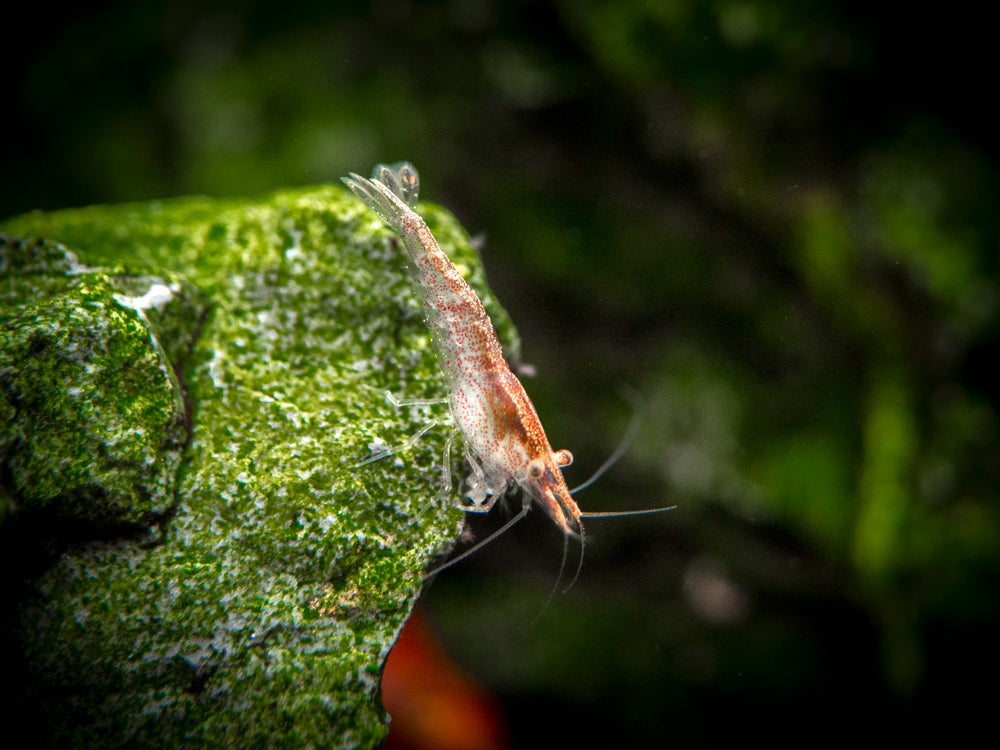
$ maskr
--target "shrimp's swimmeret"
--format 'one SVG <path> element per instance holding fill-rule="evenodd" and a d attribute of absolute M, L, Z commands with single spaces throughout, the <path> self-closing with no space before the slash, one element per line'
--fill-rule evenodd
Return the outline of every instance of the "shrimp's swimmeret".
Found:
<path fill-rule="evenodd" d="M 472 468 L 467 495 L 474 505 L 465 509 L 487 512 L 512 482 L 520 486 L 524 494 L 524 513 L 534 499 L 567 536 L 582 537 L 581 513 L 564 480 L 561 469 L 573 461 L 569 450 L 553 451 L 533 405 L 523 387 L 506 362 L 494 328 L 478 296 L 472 290 L 437 243 L 423 219 L 413 210 L 419 187 L 417 171 L 407 162 L 390 165 L 377 165 L 370 180 L 353 173 L 342 180 L 388 226 L 399 235 L 411 257 L 416 271 L 414 278 L 448 387 L 448 400 L 454 422 L 465 438 L 467 456 Z"/>

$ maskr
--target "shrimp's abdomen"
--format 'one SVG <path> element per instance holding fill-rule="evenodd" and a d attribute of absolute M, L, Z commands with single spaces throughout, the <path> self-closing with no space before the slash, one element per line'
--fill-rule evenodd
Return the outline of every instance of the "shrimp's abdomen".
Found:
<path fill-rule="evenodd" d="M 508 369 L 492 322 L 478 297 L 437 244 L 422 218 L 413 212 L 406 220 L 405 227 L 417 241 L 405 243 L 415 266 L 417 288 L 425 313 L 425 321 L 432 333 L 435 348 L 446 376 L 453 381 L 476 379 L 492 370 Z"/>

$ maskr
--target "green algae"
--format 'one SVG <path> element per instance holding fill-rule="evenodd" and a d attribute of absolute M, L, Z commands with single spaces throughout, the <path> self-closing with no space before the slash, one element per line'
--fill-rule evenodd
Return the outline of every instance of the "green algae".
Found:
<path fill-rule="evenodd" d="M 115 290 L 106 279 L 82 280 L 71 292 L 29 307 L 6 327 L 0 369 L 10 415 L 5 433 L 11 438 L 7 456 L 15 490 L 26 506 L 57 505 L 59 515 L 102 523 L 114 520 L 148 524 L 152 516 L 164 514 L 173 500 L 173 483 L 186 435 L 180 390 L 174 373 L 138 313 L 114 301 Z"/>
<path fill-rule="evenodd" d="M 47 239 L 45 243 L 7 242 L 2 284 L 1 457 L 16 511 L 5 520 L 4 531 L 28 524 L 45 528 L 57 506 L 62 518 L 87 523 L 18 594 L 11 627 L 25 666 L 25 713 L 49 716 L 54 742 L 67 745 L 362 747 L 379 744 L 388 729 L 379 697 L 379 678 L 386 656 L 423 586 L 427 564 L 447 551 L 463 525 L 456 486 L 444 489 L 441 458 L 448 431 L 445 406 L 393 406 L 385 391 L 407 398 L 438 399 L 445 393 L 416 297 L 407 285 L 404 253 L 374 216 L 338 186 L 283 191 L 256 202 L 197 198 L 31 214 L 2 222 L 6 234 Z M 517 356 L 517 336 L 489 291 L 469 237 L 443 209 L 423 204 L 421 212 L 492 314 L 511 357 Z M 102 356 L 103 377 L 84 381 L 56 366 L 57 357 L 25 359 L 41 329 Z M 117 476 L 87 463 L 105 444 L 88 444 L 52 417 L 117 434 L 130 453 Z M 359 458 L 401 442 L 434 419 L 442 421 L 407 452 L 358 467 Z M 33 420 L 13 394 L 29 379 L 40 385 Z M 155 465 L 159 494 L 138 483 L 125 469 Z M 102 325 L 115 346 L 79 345 Z M 27 457 L 48 441 L 49 465 L 37 467 Z M 191 427 L 183 462 L 176 459 Z"/>

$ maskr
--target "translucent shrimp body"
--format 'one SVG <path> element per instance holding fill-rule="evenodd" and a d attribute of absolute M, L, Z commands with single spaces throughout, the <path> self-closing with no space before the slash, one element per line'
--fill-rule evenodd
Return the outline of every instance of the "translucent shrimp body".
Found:
<path fill-rule="evenodd" d="M 413 210 L 419 187 L 417 171 L 407 162 L 390 165 L 377 165 L 370 180 L 353 173 L 342 180 L 382 221 L 399 235 L 415 265 L 414 284 L 420 297 L 437 354 L 448 385 L 448 399 L 454 422 L 465 438 L 467 457 L 472 468 L 467 496 L 473 503 L 465 509 L 487 512 L 512 482 L 523 490 L 523 509 L 512 522 L 526 514 L 532 500 L 539 504 L 567 537 L 582 537 L 581 511 L 571 496 L 560 469 L 573 461 L 569 450 L 553 451 L 532 402 L 505 360 L 494 327 L 478 297 L 438 245 L 423 219 Z"/>

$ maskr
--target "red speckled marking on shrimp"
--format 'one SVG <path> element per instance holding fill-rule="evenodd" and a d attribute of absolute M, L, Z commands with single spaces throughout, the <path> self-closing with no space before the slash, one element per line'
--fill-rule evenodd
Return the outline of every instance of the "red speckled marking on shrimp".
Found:
<path fill-rule="evenodd" d="M 491 321 L 479 299 L 437 243 L 423 219 L 412 208 L 418 193 L 418 174 L 408 162 L 391 165 L 377 165 L 370 180 L 353 173 L 342 181 L 401 237 L 416 267 L 416 281 L 437 353 L 448 384 L 448 399 L 454 422 L 465 437 L 468 458 L 472 467 L 467 496 L 475 505 L 466 509 L 487 512 L 511 482 L 520 486 L 526 495 L 520 518 L 535 500 L 567 536 L 582 537 L 581 511 L 571 496 L 560 469 L 573 461 L 569 450 L 553 451 L 535 409 L 518 378 L 508 367 Z"/>

